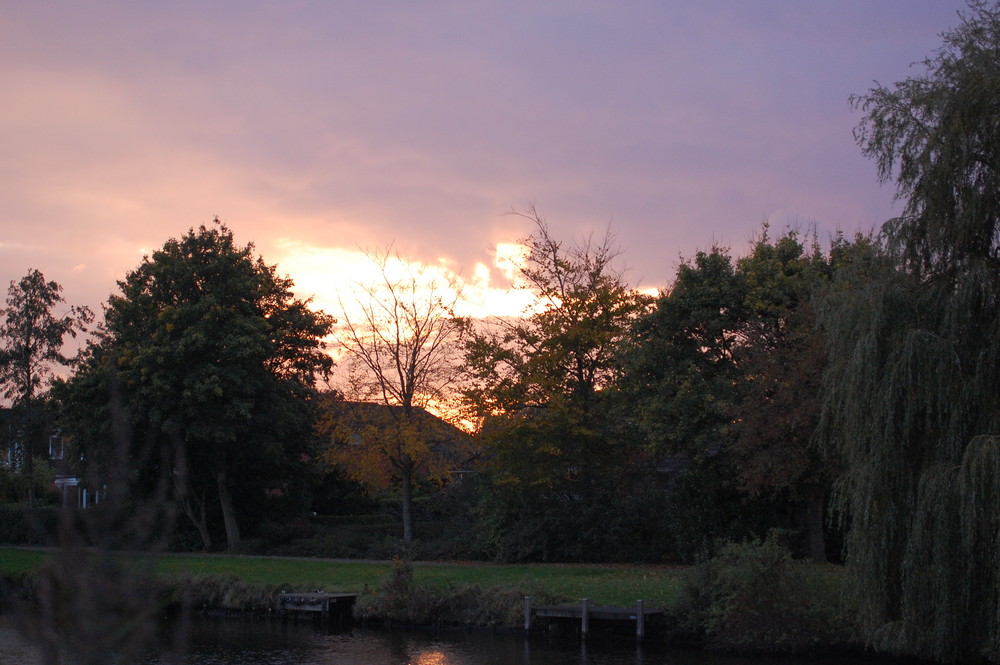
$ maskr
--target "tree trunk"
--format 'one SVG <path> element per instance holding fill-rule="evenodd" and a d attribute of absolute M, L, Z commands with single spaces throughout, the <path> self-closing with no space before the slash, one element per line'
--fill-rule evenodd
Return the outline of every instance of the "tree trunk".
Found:
<path fill-rule="evenodd" d="M 403 538 L 405 542 L 411 542 L 413 538 L 412 507 L 412 472 L 408 467 L 402 474 L 402 508 L 403 530 Z"/>
<path fill-rule="evenodd" d="M 23 465 L 22 472 L 27 481 L 27 506 L 32 509 L 36 503 L 33 452 L 35 431 L 33 414 L 34 406 L 30 396 L 23 407 L 24 411 L 22 415 L 22 445 Z"/>
<path fill-rule="evenodd" d="M 34 469 L 30 448 L 26 453 L 25 472 L 28 481 L 27 494 L 27 504 L 29 508 L 34 508 L 36 504 Z"/>
<path fill-rule="evenodd" d="M 813 561 L 824 563 L 828 561 L 826 553 L 826 546 L 824 530 L 824 511 L 825 497 L 822 488 L 815 488 L 810 493 L 805 506 L 805 517 L 810 555 Z"/>
<path fill-rule="evenodd" d="M 192 505 L 192 500 L 187 498 L 183 502 L 183 508 L 185 513 L 198 530 L 203 543 L 203 548 L 207 551 L 211 551 L 212 543 L 211 536 L 207 525 L 206 506 L 203 494 L 199 500 L 193 502 L 198 505 Z"/>
<path fill-rule="evenodd" d="M 227 551 L 232 554 L 238 549 L 240 542 L 240 535 L 232 500 L 227 483 L 226 471 L 222 470 L 217 473 L 217 480 L 219 499 L 225 527 L 227 543 Z"/>

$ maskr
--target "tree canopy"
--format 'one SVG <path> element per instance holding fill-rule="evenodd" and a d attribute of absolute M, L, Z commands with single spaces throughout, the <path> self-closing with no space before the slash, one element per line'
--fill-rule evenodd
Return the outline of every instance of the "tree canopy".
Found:
<path fill-rule="evenodd" d="M 632 538 L 621 517 L 635 518 L 623 504 L 631 498 L 621 481 L 633 460 L 629 437 L 617 429 L 621 419 L 610 417 L 613 407 L 606 396 L 619 371 L 618 351 L 636 317 L 648 306 L 649 298 L 631 287 L 613 263 L 618 253 L 609 234 L 598 242 L 588 239 L 569 247 L 558 241 L 533 209 L 523 214 L 535 224 L 535 233 L 523 241 L 529 252 L 519 271 L 526 285 L 537 296 L 537 307 L 515 320 L 498 319 L 471 331 L 466 341 L 464 397 L 473 417 L 481 423 L 479 435 L 491 482 L 481 506 L 483 534 L 487 549 L 502 558 L 548 559 L 580 556 L 583 551 L 611 553 L 606 546 Z"/>
<path fill-rule="evenodd" d="M 796 514 L 785 519 L 808 536 L 808 550 L 815 559 L 825 560 L 823 508 L 832 475 L 830 467 L 810 441 L 818 419 L 818 391 L 825 364 L 825 346 L 814 320 L 812 301 L 820 285 L 829 280 L 833 256 L 850 252 L 851 243 L 839 237 L 827 256 L 814 236 L 808 248 L 795 228 L 772 238 L 768 223 L 763 226 L 748 255 L 733 260 L 727 249 L 717 247 L 699 253 L 679 266 L 673 286 L 661 293 L 654 308 L 638 320 L 623 351 L 625 371 L 620 385 L 655 459 L 662 460 L 681 455 L 718 479 L 719 498 L 736 489 L 745 497 L 761 500 L 760 509 L 774 510 L 783 504 Z M 756 521 L 746 516 L 734 519 L 745 527 Z M 731 537 L 740 533 L 725 527 Z M 741 509 L 732 506 L 733 518 Z"/>
<path fill-rule="evenodd" d="M 626 376 L 623 388 L 636 406 L 636 413 L 649 442 L 658 456 L 682 452 L 697 456 L 728 443 L 735 434 L 734 423 L 741 385 L 736 353 L 747 318 L 745 299 L 746 286 L 727 250 L 718 247 L 698 252 L 692 261 L 681 263 L 672 287 L 660 295 L 654 308 L 636 323 L 626 349 Z"/>
<path fill-rule="evenodd" d="M 3 396 L 15 403 L 29 403 L 45 389 L 47 380 L 51 378 L 53 364 L 68 365 L 71 359 L 61 352 L 66 335 L 75 337 L 78 332 L 83 332 L 94 317 L 89 308 L 71 306 L 66 313 L 60 314 L 53 310 L 65 302 L 62 296 L 62 287 L 54 281 L 46 281 L 40 270 L 32 269 L 20 280 L 10 282 L 5 308 L 0 311 L 4 318 L 0 326 L 0 385 Z"/>
<path fill-rule="evenodd" d="M 186 480 L 182 495 L 186 511 L 199 528 L 205 547 L 211 547 L 210 502 L 217 502 L 230 550 L 239 546 L 240 530 L 237 515 L 240 508 L 258 510 L 266 490 L 283 490 L 282 470 L 292 467 L 311 438 L 309 397 L 317 377 L 326 373 L 333 363 L 324 350 L 323 338 L 329 334 L 334 320 L 292 296 L 292 280 L 278 276 L 275 268 L 253 257 L 253 245 L 237 246 L 232 231 L 220 222 L 171 239 L 119 282 L 120 294 L 110 297 L 105 314 L 105 340 L 86 367 L 95 373 L 109 372 L 108 384 L 119 385 L 130 418 L 136 446 L 150 439 L 164 448 L 177 443 L 177 458 L 153 458 L 151 464 L 174 464 Z M 86 394 L 102 383 L 85 373 L 75 376 L 68 386 Z M 112 365 L 100 360 L 111 357 Z"/>
<path fill-rule="evenodd" d="M 840 496 L 852 522 L 848 546 L 862 604 L 861 622 L 868 639 L 885 648 L 947 661 L 1000 657 L 1000 558 L 1000 318 L 1000 105 L 1000 7 L 984 2 L 971 2 L 958 27 L 943 34 L 943 46 L 923 63 L 923 73 L 890 86 L 879 85 L 854 100 L 864 114 L 855 134 L 862 151 L 874 160 L 882 181 L 894 180 L 904 211 L 882 229 L 888 256 L 858 263 L 842 272 L 819 316 L 830 342 L 821 434 L 843 457 L 846 470 Z"/>
<path fill-rule="evenodd" d="M 575 246 L 567 246 L 552 235 L 547 225 L 533 208 L 522 214 L 535 224 L 536 232 L 523 241 L 528 250 L 527 257 L 517 268 L 526 285 L 537 296 L 537 303 L 524 317 L 514 320 L 495 320 L 491 327 L 474 330 L 466 344 L 466 369 L 469 381 L 464 390 L 467 403 L 474 405 L 479 417 L 500 414 L 514 414 L 532 407 L 542 407 L 564 402 L 586 413 L 593 405 L 599 392 L 613 381 L 618 372 L 618 346 L 628 335 L 632 322 L 648 306 L 650 299 L 633 288 L 614 264 L 619 252 L 609 233 L 598 242 L 590 238 Z"/>
<path fill-rule="evenodd" d="M 70 306 L 64 314 L 56 313 L 55 308 L 65 303 L 60 285 L 53 281 L 46 281 L 40 270 L 32 269 L 18 281 L 10 282 L 5 308 L 0 311 L 3 317 L 0 327 L 0 393 L 12 403 L 18 421 L 16 438 L 14 467 L 29 477 L 34 473 L 35 444 L 40 435 L 41 397 L 46 393 L 55 365 L 69 366 L 72 360 L 61 352 L 66 336 L 74 337 L 80 332 L 84 332 L 94 318 L 90 308 Z M 28 502 L 34 503 L 34 486 L 29 483 Z"/>

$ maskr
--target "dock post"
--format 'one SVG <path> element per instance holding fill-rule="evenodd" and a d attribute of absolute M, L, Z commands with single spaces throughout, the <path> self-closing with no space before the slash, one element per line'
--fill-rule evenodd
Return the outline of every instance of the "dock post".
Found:
<path fill-rule="evenodd" d="M 584 639 L 587 635 L 589 630 L 589 599 L 584 597 L 581 601 L 581 634 Z"/>
<path fill-rule="evenodd" d="M 644 622 L 644 601 L 640 598 L 637 602 L 636 623 L 636 638 L 640 640 L 644 638 L 645 629 Z"/>
<path fill-rule="evenodd" d="M 529 632 L 531 624 L 532 604 L 532 598 L 529 594 L 524 597 L 524 628 L 525 632 Z"/>

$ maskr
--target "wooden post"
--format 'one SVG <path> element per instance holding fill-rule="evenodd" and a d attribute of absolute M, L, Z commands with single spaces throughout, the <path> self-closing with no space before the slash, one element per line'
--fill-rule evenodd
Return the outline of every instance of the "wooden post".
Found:
<path fill-rule="evenodd" d="M 529 594 L 524 597 L 524 629 L 526 632 L 530 631 L 531 622 L 532 606 L 532 598 Z"/>
<path fill-rule="evenodd" d="M 644 622 L 644 601 L 640 598 L 637 602 L 636 625 L 636 637 L 640 640 L 644 638 L 645 629 Z"/>
<path fill-rule="evenodd" d="M 581 636 L 585 638 L 587 636 L 589 629 L 589 599 L 584 597 L 581 601 L 582 606 L 581 611 Z"/>

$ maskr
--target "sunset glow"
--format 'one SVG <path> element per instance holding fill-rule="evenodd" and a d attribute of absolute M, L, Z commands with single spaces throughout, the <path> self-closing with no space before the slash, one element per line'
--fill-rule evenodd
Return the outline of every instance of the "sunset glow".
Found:
<path fill-rule="evenodd" d="M 820 233 L 866 231 L 895 215 L 892 192 L 882 187 L 851 137 L 859 118 L 846 101 L 878 81 L 900 80 L 935 46 L 965 0 L 846 0 L 834 3 L 722 0 L 717 3 L 517 3 L 360 4 L 233 2 L 109 3 L 8 3 L 0 31 L 0 80 L 6 95 L 0 113 L 0 279 L 5 284 L 36 268 L 64 286 L 67 302 L 99 309 L 124 275 L 164 242 L 217 217 L 282 273 L 292 275 L 300 295 L 314 295 L 317 306 L 336 314 L 342 289 L 369 274 L 360 248 L 392 246 L 407 263 L 461 278 L 464 315 L 519 315 L 530 302 L 510 263 L 521 256 L 517 242 L 533 231 L 527 220 L 506 212 L 536 206 L 556 238 L 570 243 L 611 226 L 632 282 L 650 290 L 668 286 L 681 259 L 714 244 L 741 251 L 758 225 L 814 224 Z"/>
<path fill-rule="evenodd" d="M 525 255 L 517 243 L 505 243 L 498 246 L 492 266 L 481 263 L 476 264 L 470 274 L 465 275 L 444 258 L 435 264 L 407 263 L 405 259 L 391 258 L 389 264 L 389 278 L 403 280 L 410 274 L 422 272 L 424 276 L 441 284 L 456 282 L 461 291 L 456 315 L 478 318 L 489 316 L 519 316 L 527 312 L 534 300 L 534 295 L 517 282 L 514 262 Z M 330 248 L 306 247 L 289 240 L 284 240 L 276 244 L 282 253 L 279 257 L 280 268 L 294 279 L 296 292 L 302 297 L 312 297 L 314 306 L 336 316 L 354 304 L 359 286 L 378 284 L 383 277 L 376 263 L 361 249 L 353 250 Z M 448 300 L 454 294 L 443 294 Z"/>

